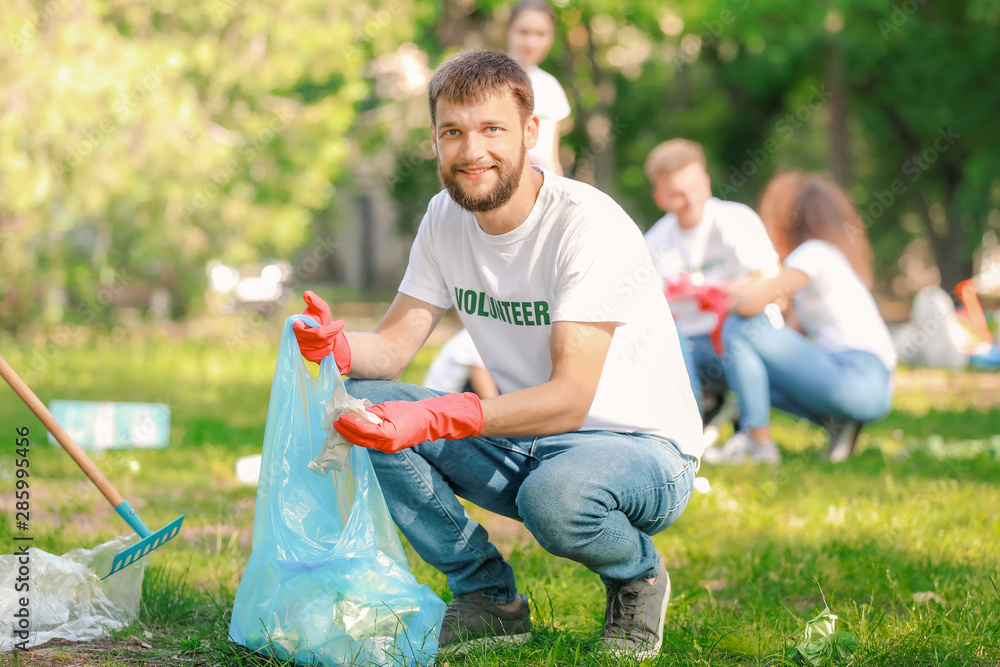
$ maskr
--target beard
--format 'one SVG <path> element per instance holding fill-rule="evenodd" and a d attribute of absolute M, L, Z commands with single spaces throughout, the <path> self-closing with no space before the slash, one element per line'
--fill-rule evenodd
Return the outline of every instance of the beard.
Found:
<path fill-rule="evenodd" d="M 457 163 L 446 169 L 439 156 L 437 163 L 438 175 L 441 183 L 447 190 L 452 199 L 463 208 L 471 212 L 486 212 L 494 210 L 506 204 L 517 190 L 522 173 L 526 154 L 526 149 L 522 143 L 518 160 L 514 161 L 495 159 L 491 165 L 473 165 L 469 163 Z M 498 181 L 492 190 L 484 194 L 476 196 L 467 192 L 459 181 L 457 173 L 463 169 L 488 167 L 495 167 L 498 177 Z"/>

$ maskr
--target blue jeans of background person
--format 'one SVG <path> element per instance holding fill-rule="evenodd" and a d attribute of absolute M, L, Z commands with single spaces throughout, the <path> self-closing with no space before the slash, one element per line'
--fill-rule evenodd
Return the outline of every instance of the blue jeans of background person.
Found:
<path fill-rule="evenodd" d="M 684 360 L 692 389 L 698 402 L 699 410 L 704 418 L 705 412 L 703 401 L 704 394 L 722 397 L 728 389 L 737 389 L 730 384 L 727 371 L 733 353 L 726 348 L 722 357 L 717 353 L 709 335 L 702 335 L 687 337 L 677 328 Z M 762 319 L 767 322 L 766 315 L 762 314 L 751 319 Z"/>
<path fill-rule="evenodd" d="M 726 363 L 726 375 L 731 388 L 738 393 L 742 429 L 760 428 L 769 424 L 771 406 L 821 425 L 830 417 L 845 420 L 866 422 L 878 419 L 889 411 L 892 397 L 891 372 L 875 354 L 859 350 L 832 352 L 814 344 L 797 331 L 788 327 L 774 328 L 766 318 L 745 318 L 730 314 L 723 327 L 723 342 L 728 356 L 731 352 L 731 363 Z"/>
<path fill-rule="evenodd" d="M 392 455 L 369 449 L 376 474 L 394 521 L 421 558 L 447 575 L 449 587 L 455 596 L 480 590 L 495 604 L 510 604 L 517 595 L 513 571 L 489 539 L 486 530 L 468 516 L 458 497 L 498 514 L 522 521 L 545 551 L 581 563 L 608 581 L 655 577 L 661 561 L 650 536 L 664 530 L 679 517 L 691 499 L 697 459 L 681 453 L 671 441 L 656 436 L 598 431 L 587 431 L 532 438 L 471 437 L 459 440 L 428 441 Z M 398 382 L 353 380 L 346 383 L 347 392 L 356 397 L 367 398 L 376 404 L 391 400 L 418 400 L 442 394 L 426 388 Z"/>
<path fill-rule="evenodd" d="M 684 359 L 692 389 L 698 402 L 700 413 L 704 416 L 705 412 L 703 403 L 705 394 L 711 395 L 722 396 L 727 389 L 727 385 L 723 366 L 709 335 L 693 336 L 689 338 L 679 333 Z"/>

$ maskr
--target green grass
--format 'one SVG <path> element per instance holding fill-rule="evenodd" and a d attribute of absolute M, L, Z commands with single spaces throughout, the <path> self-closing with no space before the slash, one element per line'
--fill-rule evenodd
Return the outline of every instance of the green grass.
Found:
<path fill-rule="evenodd" d="M 824 434 L 807 424 L 777 415 L 773 426 L 786 461 L 779 468 L 702 468 L 713 486 L 710 495 L 696 494 L 681 520 L 655 539 L 671 573 L 673 589 L 665 640 L 657 665 L 783 665 L 809 620 L 828 603 L 841 628 L 860 636 L 857 665 L 998 665 L 1000 654 L 1000 444 L 1000 388 L 994 375 L 901 370 L 893 413 L 864 432 L 859 455 L 838 466 L 819 462 Z M 117 650 L 100 664 L 281 665 L 225 641 L 233 598 L 250 551 L 256 490 L 237 485 L 233 468 L 238 457 L 260 451 L 277 346 L 277 324 L 232 318 L 205 329 L 198 338 L 154 332 L 138 338 L 120 331 L 0 339 L 0 352 L 41 398 L 161 401 L 172 407 L 171 445 L 166 449 L 117 451 L 94 455 L 95 462 L 154 530 L 181 514 L 187 515 L 180 536 L 152 554 L 143 587 L 140 621 L 114 636 Z M 528 645 L 451 660 L 451 665 L 616 665 L 629 663 L 589 654 L 585 645 L 599 633 L 605 596 L 598 578 L 577 564 L 545 554 L 516 523 L 500 521 L 473 507 L 473 514 L 488 524 L 533 602 L 536 631 Z M 8 444 L 0 453 L 0 540 L 12 545 L 13 430 L 18 426 L 31 426 L 32 533 L 35 546 L 54 553 L 98 545 L 127 529 L 61 448 L 46 443 L 41 425 L 9 389 L 0 385 L 0 428 Z M 444 579 L 407 548 L 414 574 L 448 600 Z M 418 382 L 433 352 L 424 349 L 403 379 Z M 23 653 L 15 664 L 32 664 Z"/>

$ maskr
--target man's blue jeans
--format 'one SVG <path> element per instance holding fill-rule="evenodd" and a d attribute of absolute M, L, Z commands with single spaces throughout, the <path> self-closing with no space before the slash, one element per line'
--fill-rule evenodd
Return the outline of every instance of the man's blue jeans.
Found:
<path fill-rule="evenodd" d="M 656 577 L 660 559 L 650 536 L 664 530 L 681 515 L 691 496 L 697 460 L 680 452 L 671 441 L 655 436 L 597 431 L 588 431 L 533 438 L 472 437 L 459 440 L 428 441 L 392 455 L 370 449 L 371 460 L 392 517 L 409 542 L 424 560 L 444 573 L 454 596 L 481 590 L 495 604 L 512 603 L 517 593 L 513 571 L 489 539 L 486 530 L 468 516 L 458 496 L 488 510 L 521 521 L 547 552 L 579 562 L 609 581 Z M 442 395 L 427 388 L 398 382 L 349 380 L 345 386 L 351 395 L 378 403 L 393 400 L 417 400 Z"/>
<path fill-rule="evenodd" d="M 774 328 L 765 317 L 744 318 L 730 313 L 723 327 L 723 341 L 726 351 L 722 360 L 729 386 L 738 394 L 742 428 L 749 429 L 768 426 L 771 406 L 821 425 L 829 418 L 864 422 L 877 420 L 886 414 L 892 405 L 891 372 L 873 353 L 858 350 L 834 352 L 819 347 L 790 327 Z"/>

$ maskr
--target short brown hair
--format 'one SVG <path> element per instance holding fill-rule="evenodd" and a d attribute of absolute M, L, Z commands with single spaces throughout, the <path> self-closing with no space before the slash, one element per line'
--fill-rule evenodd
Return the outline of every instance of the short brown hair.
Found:
<path fill-rule="evenodd" d="M 503 95 L 509 92 L 518 108 L 522 127 L 534 111 L 534 98 L 531 80 L 523 68 L 514 60 L 502 52 L 489 50 L 462 52 L 446 60 L 435 72 L 428 85 L 428 95 L 431 123 L 436 127 L 436 105 L 439 98 L 462 104 L 480 103 L 494 95 Z"/>
<path fill-rule="evenodd" d="M 647 176 L 651 182 L 655 182 L 656 177 L 673 173 L 693 163 L 700 164 L 703 168 L 708 167 L 703 147 L 698 143 L 682 138 L 676 138 L 662 143 L 653 149 L 646 160 L 645 169 Z"/>
<path fill-rule="evenodd" d="M 537 11 L 543 13 L 551 19 L 554 27 L 557 23 L 557 16 L 555 11 L 549 3 L 545 0 L 521 0 L 513 5 L 511 9 L 507 24 L 507 29 L 509 30 L 517 16 L 524 11 Z"/>
<path fill-rule="evenodd" d="M 802 243 L 814 239 L 823 240 L 837 247 L 848 260 L 857 275 L 870 290 L 873 285 L 873 265 L 872 252 L 864 224 L 846 193 L 835 183 L 819 176 L 790 171 L 778 174 L 770 181 L 761 197 L 760 214 L 779 256 L 783 259 Z"/>

